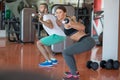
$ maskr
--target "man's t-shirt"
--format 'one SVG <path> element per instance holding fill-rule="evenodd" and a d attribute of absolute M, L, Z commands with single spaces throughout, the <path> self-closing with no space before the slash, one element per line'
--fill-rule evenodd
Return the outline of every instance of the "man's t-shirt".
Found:
<path fill-rule="evenodd" d="M 45 14 L 43 17 L 43 21 L 50 20 L 51 20 L 53 24 L 53 28 L 52 29 L 48 27 L 43 24 L 43 27 L 45 30 L 49 35 L 56 34 L 62 36 L 66 36 L 63 30 L 57 25 L 56 21 L 56 17 L 54 15 L 50 14 Z"/>

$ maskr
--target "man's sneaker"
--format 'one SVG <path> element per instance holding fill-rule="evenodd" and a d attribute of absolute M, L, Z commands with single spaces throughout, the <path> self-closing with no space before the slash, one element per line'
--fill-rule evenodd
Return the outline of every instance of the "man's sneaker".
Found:
<path fill-rule="evenodd" d="M 52 62 L 47 60 L 46 61 L 39 64 L 39 66 L 44 67 L 49 67 L 53 66 Z"/>
<path fill-rule="evenodd" d="M 58 62 L 58 60 L 54 59 L 56 60 L 51 60 L 52 64 L 57 64 Z"/>
<path fill-rule="evenodd" d="M 67 75 L 71 74 L 71 72 L 66 72 L 63 74 Z M 80 76 L 79 72 L 77 70 L 76 75 L 79 76 Z"/>
<path fill-rule="evenodd" d="M 79 80 L 79 76 L 75 75 L 68 74 L 70 75 L 65 75 L 67 76 L 63 77 L 63 80 Z"/>

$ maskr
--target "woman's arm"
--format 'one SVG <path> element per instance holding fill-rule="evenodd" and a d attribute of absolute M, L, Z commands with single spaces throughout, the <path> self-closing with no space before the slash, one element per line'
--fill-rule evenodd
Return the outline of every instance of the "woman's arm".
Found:
<path fill-rule="evenodd" d="M 84 31 L 85 30 L 85 26 L 80 22 L 78 22 L 76 21 L 76 17 L 74 16 L 70 18 L 70 22 L 67 24 L 65 25 L 68 26 L 71 28 L 73 28 L 80 31 Z"/>
<path fill-rule="evenodd" d="M 70 27 L 80 31 L 84 31 L 85 30 L 85 26 L 81 23 L 79 22 L 70 21 L 69 26 L 72 26 Z"/>

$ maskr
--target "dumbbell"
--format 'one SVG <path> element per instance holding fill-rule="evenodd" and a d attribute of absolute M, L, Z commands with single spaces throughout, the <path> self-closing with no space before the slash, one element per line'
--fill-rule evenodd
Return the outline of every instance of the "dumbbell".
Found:
<path fill-rule="evenodd" d="M 68 24 L 69 23 L 69 19 L 67 18 L 66 18 L 61 22 L 64 24 Z"/>
<path fill-rule="evenodd" d="M 88 61 L 86 65 L 88 69 L 90 69 L 97 70 L 99 66 L 97 62 Z"/>
<path fill-rule="evenodd" d="M 105 68 L 106 64 L 106 61 L 104 60 L 103 59 L 100 63 L 100 67 Z"/>
<path fill-rule="evenodd" d="M 37 16 L 42 15 L 40 12 L 38 13 L 32 13 L 31 17 L 32 16 L 33 17 Z"/>
<path fill-rule="evenodd" d="M 113 62 L 115 62 L 111 59 L 110 59 L 106 62 L 105 67 L 107 69 L 113 69 Z"/>
<path fill-rule="evenodd" d="M 120 66 L 120 62 L 116 60 L 116 61 L 113 62 L 113 69 L 117 70 L 117 68 L 118 70 Z"/>
<path fill-rule="evenodd" d="M 102 60 L 100 63 L 100 67 L 104 68 L 109 70 L 113 68 L 113 60 L 111 59 L 107 60 L 109 61 Z"/>
<path fill-rule="evenodd" d="M 107 60 L 109 61 L 102 60 L 100 63 L 100 67 L 110 70 L 113 69 L 119 69 L 119 61 L 115 61 L 111 59 Z"/>

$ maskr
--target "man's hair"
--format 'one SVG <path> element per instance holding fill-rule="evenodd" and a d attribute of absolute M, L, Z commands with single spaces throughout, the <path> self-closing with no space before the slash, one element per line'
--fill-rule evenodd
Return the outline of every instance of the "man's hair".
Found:
<path fill-rule="evenodd" d="M 48 11 L 48 7 L 47 3 L 40 3 L 40 5 L 44 5 L 45 7 L 45 9 L 46 7 Z"/>
<path fill-rule="evenodd" d="M 67 12 L 66 8 L 63 6 L 59 6 L 55 9 L 58 10 L 56 9 L 60 9 L 64 12 Z"/>

